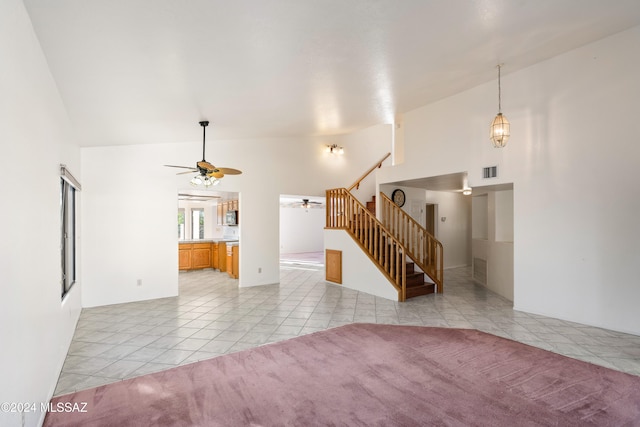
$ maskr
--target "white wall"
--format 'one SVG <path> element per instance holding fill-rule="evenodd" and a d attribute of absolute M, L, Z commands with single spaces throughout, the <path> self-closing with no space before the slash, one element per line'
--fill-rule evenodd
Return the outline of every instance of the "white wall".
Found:
<path fill-rule="evenodd" d="M 82 148 L 83 179 L 87 189 L 82 203 L 85 214 L 83 250 L 85 293 L 83 303 L 90 306 L 175 295 L 177 291 L 177 274 L 176 195 L 179 189 L 191 189 L 188 176 L 175 174 L 175 170 L 164 168 L 163 164 L 191 165 L 198 160 L 201 147 L 197 123 L 198 118 L 194 118 L 194 143 L 186 143 Z M 348 137 L 288 138 L 276 139 L 221 141 L 209 135 L 206 158 L 215 164 L 241 169 L 243 174 L 224 178 L 216 190 L 240 193 L 239 227 L 240 239 L 240 287 L 279 283 L 279 194 L 307 194 L 311 196 L 324 196 L 326 188 L 347 187 L 380 157 L 377 153 L 359 153 L 360 146 L 370 142 L 376 147 L 383 145 L 383 139 L 390 135 L 390 125 L 380 125 Z M 326 154 L 325 146 L 334 142 L 345 146 L 345 154 L 339 157 Z M 387 146 L 382 154 L 390 151 L 391 140 L 386 139 Z M 137 288 L 136 280 L 143 279 L 143 286 Z M 106 180 L 104 171 L 112 171 Z M 126 212 L 122 212 L 122 206 L 128 206 Z"/>
<path fill-rule="evenodd" d="M 0 426 L 36 426 L 45 415 L 39 411 L 40 402 L 48 402 L 53 393 L 80 311 L 80 296 L 83 284 L 77 282 L 62 303 L 60 296 L 60 191 L 59 164 L 64 163 L 79 179 L 81 174 L 79 150 L 74 140 L 66 112 L 22 2 L 18 0 L 3 0 L 0 4 L 0 94 L 0 143 L 3 154 L 0 158 L 0 168 L 5 179 L 0 191 L 3 208 L 0 214 L 4 225 L 0 256 L 0 373 L 0 402 L 33 402 L 38 404 L 38 411 L 23 414 L 0 411 Z"/>
<path fill-rule="evenodd" d="M 383 183 L 425 176 L 425 169 L 433 176 L 467 170 L 471 187 L 503 183 L 514 183 L 514 308 L 521 310 L 632 333 L 640 334 L 640 312 L 636 306 L 640 298 L 636 265 L 640 264 L 638 213 L 640 206 L 637 187 L 637 167 L 640 156 L 638 106 L 640 95 L 640 26 L 628 30 L 511 74 L 508 63 L 503 69 L 502 89 L 503 113 L 511 122 L 511 138 L 506 149 L 494 149 L 488 139 L 488 127 L 496 112 L 497 82 L 493 81 L 405 114 L 404 121 L 405 163 L 393 169 L 379 170 L 377 181 Z M 482 180 L 482 167 L 499 165 L 498 178 Z"/>
<path fill-rule="evenodd" d="M 346 230 L 330 229 L 324 230 L 325 242 L 325 249 L 332 249 L 342 251 L 342 286 L 394 301 L 398 301 L 398 292 L 380 270 L 349 234 Z"/>
<path fill-rule="evenodd" d="M 326 224 L 326 208 L 313 208 L 305 209 L 298 207 L 286 207 L 280 206 L 280 253 L 291 253 L 322 252 L 324 249 L 324 228 Z"/>
<path fill-rule="evenodd" d="M 392 125 L 378 125 L 356 132 L 338 137 L 338 145 L 344 145 L 345 149 L 345 157 L 350 156 L 354 159 L 348 163 L 339 187 L 347 188 L 353 184 L 366 172 L 384 157 L 388 153 L 392 153 L 392 146 L 393 130 Z M 366 202 L 371 200 L 372 196 L 376 195 L 376 188 L 375 171 L 362 181 L 359 187 L 351 190 L 351 192 L 362 204 L 366 206 Z M 383 167 L 391 165 L 392 159 L 392 155 L 383 162 Z"/>
<path fill-rule="evenodd" d="M 87 307 L 172 296 L 178 294 L 177 233 L 177 191 L 172 173 L 164 170 L 161 165 L 166 163 L 167 146 L 159 146 L 149 149 L 145 146 L 122 146 L 85 148 L 81 150 L 83 169 L 83 196 L 82 200 L 83 220 L 82 254 L 83 264 L 83 306 Z M 138 280 L 142 280 L 142 286 L 137 286 Z"/>

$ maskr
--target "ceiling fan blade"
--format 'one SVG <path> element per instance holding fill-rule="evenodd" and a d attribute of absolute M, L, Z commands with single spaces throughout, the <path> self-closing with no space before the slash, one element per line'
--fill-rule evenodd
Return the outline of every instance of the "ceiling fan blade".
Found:
<path fill-rule="evenodd" d="M 205 160 L 204 160 L 197 162 L 197 164 L 198 167 L 207 171 L 212 171 L 216 168 L 214 166 Z"/>
<path fill-rule="evenodd" d="M 222 178 L 224 175 L 224 174 L 221 170 L 217 169 L 215 169 L 210 172 L 207 173 L 208 176 L 211 176 L 218 179 Z"/>
<path fill-rule="evenodd" d="M 197 169 L 193 167 L 180 166 L 174 165 L 164 165 L 162 166 L 168 167 L 179 168 L 188 169 L 196 171 Z"/>
<path fill-rule="evenodd" d="M 215 168 L 215 170 L 220 171 L 224 174 L 229 175 L 237 175 L 242 174 L 242 171 L 235 169 L 231 168 L 227 168 L 219 167 L 220 168 Z"/>
<path fill-rule="evenodd" d="M 192 169 L 192 170 L 177 173 L 176 175 L 191 174 L 198 172 L 196 169 Z"/>

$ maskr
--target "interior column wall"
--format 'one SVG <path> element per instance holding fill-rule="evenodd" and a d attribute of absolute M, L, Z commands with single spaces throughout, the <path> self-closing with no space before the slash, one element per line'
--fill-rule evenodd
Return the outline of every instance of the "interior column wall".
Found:
<path fill-rule="evenodd" d="M 22 1 L 18 0 L 3 0 L 0 4 L 0 56 L 2 62 L 0 76 L 0 139 L 4 153 L 0 157 L 0 167 L 5 177 L 1 190 L 3 232 L 0 257 L 1 296 L 0 301 L 0 379 L 0 402 L 35 403 L 37 409 L 21 412 L 0 411 L 0 426 L 36 426 L 42 423 L 45 414 L 40 411 L 40 402 L 48 402 L 53 394 L 80 312 L 80 299 L 84 284 L 79 280 L 61 301 L 61 250 L 60 163 L 65 164 L 76 178 L 81 179 L 80 155 L 66 111 Z M 77 231 L 76 244 L 81 245 L 81 227 Z M 78 227 L 82 220 L 82 210 L 78 209 Z M 81 260 L 78 256 L 77 268 L 81 269 Z"/>

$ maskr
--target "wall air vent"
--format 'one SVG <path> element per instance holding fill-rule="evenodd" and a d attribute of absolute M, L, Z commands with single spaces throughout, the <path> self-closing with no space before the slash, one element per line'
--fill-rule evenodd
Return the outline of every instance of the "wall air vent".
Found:
<path fill-rule="evenodd" d="M 485 179 L 489 178 L 493 178 L 497 177 L 497 166 L 491 166 L 489 167 L 484 167 L 483 170 L 483 178 Z"/>

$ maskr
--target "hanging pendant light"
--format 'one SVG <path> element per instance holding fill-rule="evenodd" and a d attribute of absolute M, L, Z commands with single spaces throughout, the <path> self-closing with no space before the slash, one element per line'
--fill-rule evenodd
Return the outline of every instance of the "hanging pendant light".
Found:
<path fill-rule="evenodd" d="M 490 138 L 495 148 L 500 148 L 505 147 L 510 134 L 510 123 L 502 113 L 501 110 L 501 65 L 498 65 L 498 101 L 499 111 L 492 123 L 490 129 Z"/>

